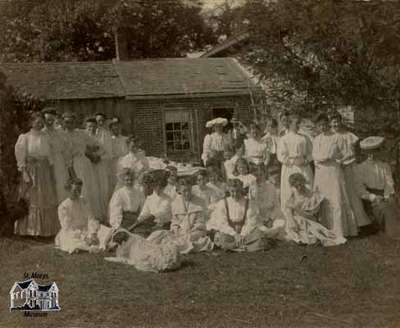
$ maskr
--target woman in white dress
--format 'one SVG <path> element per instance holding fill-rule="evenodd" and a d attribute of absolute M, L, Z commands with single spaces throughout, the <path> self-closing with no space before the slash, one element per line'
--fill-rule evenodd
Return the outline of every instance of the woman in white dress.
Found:
<path fill-rule="evenodd" d="M 140 147 L 140 142 L 135 136 L 131 135 L 127 138 L 128 154 L 120 158 L 118 162 L 117 169 L 119 171 L 124 168 L 131 168 L 135 173 L 136 181 L 137 185 L 141 185 L 140 184 L 144 174 L 149 168 L 149 162 L 144 151 Z M 117 183 L 116 189 L 121 186 Z"/>
<path fill-rule="evenodd" d="M 71 175 L 80 179 L 83 181 L 82 192 L 82 197 L 86 200 L 89 207 L 98 220 L 102 217 L 100 200 L 97 174 L 93 169 L 92 163 L 86 155 L 88 150 L 94 145 L 93 140 L 85 133 L 79 129 L 75 129 L 76 123 L 76 118 L 74 114 L 70 112 L 63 113 L 63 120 L 64 130 L 63 134 L 66 147 L 67 166 Z"/>
<path fill-rule="evenodd" d="M 291 189 L 288 180 L 290 175 L 294 173 L 301 173 L 306 179 L 308 187 L 312 189 L 313 183 L 313 173 L 310 164 L 312 161 L 312 145 L 310 141 L 306 136 L 299 134 L 300 117 L 296 115 L 290 115 L 288 120 L 289 126 L 289 130 L 279 139 L 277 155 L 278 159 L 282 164 L 281 175 L 281 206 L 283 206 L 289 198 L 291 193 Z"/>
<path fill-rule="evenodd" d="M 330 131 L 328 115 L 320 114 L 317 119 L 316 123 L 322 132 L 313 140 L 313 155 L 315 166 L 315 178 L 314 185 L 315 189 L 320 191 L 326 200 L 322 207 L 322 224 L 334 232 L 337 237 L 355 236 L 359 233 L 356 219 L 351 207 L 349 198 L 347 194 L 343 171 L 339 162 L 344 157 L 340 150 L 340 141 L 338 135 Z"/>
<path fill-rule="evenodd" d="M 168 183 L 164 190 L 164 194 L 165 193 L 170 197 L 172 202 L 177 196 L 177 187 L 178 175 L 178 171 L 176 167 L 171 165 L 170 165 L 165 168 L 169 174 L 168 179 Z"/>
<path fill-rule="evenodd" d="M 196 175 L 196 180 L 197 184 L 192 187 L 191 193 L 198 198 L 203 199 L 203 205 L 205 206 L 204 210 L 206 211 L 206 218 L 208 219 L 209 215 L 213 208 L 216 202 L 222 198 L 219 194 L 217 194 L 215 190 L 208 186 L 209 179 L 208 178 L 208 173 L 206 170 L 202 170 Z"/>
<path fill-rule="evenodd" d="M 220 168 L 224 162 L 224 158 L 223 154 L 226 147 L 230 146 L 230 140 L 229 136 L 224 133 L 224 128 L 228 123 L 227 119 L 221 118 L 217 118 L 207 123 L 206 128 L 213 128 L 213 133 L 209 134 L 205 136 L 203 144 L 203 148 L 202 159 L 205 166 L 214 165 L 218 166 Z"/>
<path fill-rule="evenodd" d="M 45 124 L 43 131 L 48 135 L 50 142 L 50 146 L 54 163 L 53 164 L 54 174 L 56 185 L 58 204 L 60 204 L 63 200 L 67 198 L 68 194 L 65 188 L 65 184 L 68 180 L 69 177 L 66 162 L 65 148 L 64 139 L 62 136 L 62 131 L 58 129 L 55 129 L 55 120 L 57 113 L 55 109 L 50 107 L 46 107 L 42 112 L 44 116 Z"/>
<path fill-rule="evenodd" d="M 194 252 L 211 251 L 213 248 L 213 244 L 207 235 L 206 224 L 206 214 L 204 208 L 204 200 L 193 195 L 191 191 L 192 187 L 188 180 L 181 178 L 178 183 L 178 195 L 172 203 L 172 217 L 170 230 L 161 230 L 153 232 L 146 240 L 160 244 L 167 239 L 176 244 L 181 254 L 186 254 L 190 252 Z"/>
<path fill-rule="evenodd" d="M 29 214 L 15 222 L 14 232 L 19 235 L 42 236 L 47 237 L 55 235 L 59 229 L 59 223 L 57 219 L 57 197 L 55 185 L 54 173 L 52 168 L 53 160 L 50 143 L 49 136 L 42 131 L 44 124 L 44 120 L 41 113 L 33 113 L 31 117 L 31 130 L 27 133 L 20 135 L 15 146 L 15 153 L 18 169 L 22 175 L 20 187 L 20 197 L 26 200 L 29 206 Z"/>
<path fill-rule="evenodd" d="M 230 196 L 218 202 L 215 209 L 212 213 L 210 219 L 207 223 L 207 230 L 214 235 L 214 244 L 219 247 L 225 250 L 238 251 L 240 252 L 245 251 L 251 252 L 264 250 L 268 247 L 268 242 L 264 233 L 260 228 L 261 226 L 258 219 L 258 209 L 255 204 L 245 197 L 246 193 L 243 187 L 243 183 L 238 179 L 229 180 Z"/>
<path fill-rule="evenodd" d="M 131 225 L 135 223 L 143 207 L 145 199 L 144 194 L 139 189 L 134 186 L 135 175 L 132 169 L 127 168 L 122 170 L 118 175 L 124 186 L 114 192 L 109 205 L 109 222 L 113 230 L 115 231 L 121 227 L 128 229 Z"/>
<path fill-rule="evenodd" d="M 350 204 L 356 219 L 358 227 L 366 226 L 372 223 L 368 216 L 364 210 L 363 203 L 358 191 L 360 189 L 359 184 L 361 183 L 356 177 L 356 168 L 357 166 L 355 152 L 359 139 L 356 135 L 346 129 L 340 114 L 336 112 L 330 118 L 332 130 L 336 133 L 339 138 L 339 144 L 340 150 L 344 157 L 338 161 L 342 165 L 347 193 L 349 197 Z"/>
<path fill-rule="evenodd" d="M 263 136 L 262 140 L 267 146 L 267 150 L 269 154 L 269 161 L 267 167 L 267 175 L 270 180 L 274 183 L 277 188 L 280 188 L 281 168 L 281 164 L 278 160 L 277 155 L 279 140 L 278 126 L 278 122 L 274 119 L 270 119 L 267 123 L 266 131 L 267 133 Z"/>
<path fill-rule="evenodd" d="M 261 134 L 261 130 L 257 124 L 253 123 L 250 126 L 249 138 L 244 140 L 244 156 L 249 163 L 256 165 L 262 164 L 266 166 L 268 165 L 270 159 L 270 155 L 268 151 L 267 144 L 262 141 Z"/>
<path fill-rule="evenodd" d="M 294 241 L 297 243 L 309 245 L 319 242 L 324 246 L 333 246 L 342 244 L 346 242 L 346 239 L 341 235 L 339 235 L 323 226 L 317 221 L 321 221 L 321 206 L 325 200 L 322 194 L 317 191 L 314 192 L 306 187 L 306 179 L 299 173 L 294 173 L 289 178 L 289 182 L 292 188 L 292 192 L 290 197 L 286 203 L 284 211 L 287 220 L 286 227 L 286 239 Z"/>
<path fill-rule="evenodd" d="M 252 173 L 256 176 L 256 184 L 250 191 L 250 197 L 257 205 L 259 212 L 259 220 L 268 230 L 270 236 L 274 234 L 278 238 L 282 238 L 284 234 L 284 229 L 286 221 L 280 205 L 278 192 L 274 185 L 269 181 L 267 180 L 266 169 L 262 164 L 254 167 Z"/>
<path fill-rule="evenodd" d="M 172 216 L 171 207 L 171 198 L 163 192 L 168 182 L 168 173 L 164 170 L 155 170 L 151 172 L 151 178 L 153 193 L 147 197 L 144 203 L 143 208 L 136 222 L 128 230 L 132 231 L 138 227 L 142 228 L 141 232 L 143 235 L 147 235 L 154 230 L 157 230 L 165 228 L 169 228 Z"/>
<path fill-rule="evenodd" d="M 99 189 L 95 192 L 98 198 L 98 207 L 92 209 L 97 216 L 103 220 L 107 217 L 107 211 L 110 197 L 111 197 L 109 173 L 110 171 L 110 162 L 109 151 L 106 150 L 96 134 L 97 128 L 97 123 L 95 119 L 91 118 L 87 118 L 85 122 L 85 130 L 90 140 L 90 144 L 86 152 L 86 156 L 90 159 L 93 169 L 96 175 L 97 185 Z"/>
<path fill-rule="evenodd" d="M 109 124 L 109 128 L 111 133 L 111 160 L 110 181 L 110 186 L 111 190 L 114 190 L 117 183 L 117 173 L 118 175 L 117 167 L 118 161 L 121 157 L 125 156 L 128 152 L 127 137 L 122 135 L 121 134 L 121 126 L 119 118 L 113 118 Z"/>
<path fill-rule="evenodd" d="M 217 201 L 225 197 L 228 189 L 227 184 L 223 182 L 219 172 L 216 168 L 211 166 L 207 168 L 208 177 L 208 181 L 207 186 L 212 189 L 217 199 L 215 200 Z"/>
<path fill-rule="evenodd" d="M 179 250 L 176 244 L 166 239 L 160 244 L 150 241 L 139 235 L 131 233 L 124 229 L 120 229 L 113 233 L 110 243 L 117 244 L 116 255 L 115 257 L 108 257 L 104 259 L 111 262 L 118 262 L 134 266 L 138 270 L 146 272 L 153 272 L 158 273 L 178 269 L 181 264 L 181 259 Z"/>
<path fill-rule="evenodd" d="M 61 250 L 69 253 L 70 254 L 80 251 L 96 252 L 105 247 L 106 246 L 101 244 L 98 234 L 100 230 L 100 224 L 94 217 L 83 198 L 81 198 L 82 180 L 73 178 L 66 184 L 66 188 L 69 192 L 69 196 L 58 206 L 58 217 L 60 222 L 61 228 L 55 239 L 55 246 Z M 110 229 L 103 226 L 104 229 Z"/>

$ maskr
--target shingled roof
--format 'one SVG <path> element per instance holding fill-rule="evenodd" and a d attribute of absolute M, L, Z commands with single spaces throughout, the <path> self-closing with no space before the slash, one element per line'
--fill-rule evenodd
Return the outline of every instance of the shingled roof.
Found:
<path fill-rule="evenodd" d="M 249 80 L 235 60 L 230 58 L 175 58 L 173 59 L 162 59 L 119 62 L 39 63 L 2 63 L 0 67 L 6 74 L 8 83 L 20 90 L 41 98 L 53 100 L 60 99 L 83 99 L 124 97 L 131 98 L 145 98 L 171 96 L 209 95 L 228 94 L 248 94 Z"/>

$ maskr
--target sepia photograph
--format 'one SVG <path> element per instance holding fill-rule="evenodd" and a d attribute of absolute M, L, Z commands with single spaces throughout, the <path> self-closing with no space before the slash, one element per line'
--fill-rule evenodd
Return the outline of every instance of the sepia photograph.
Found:
<path fill-rule="evenodd" d="M 400 327 L 400 0 L 0 0 L 0 328 L 393 328 Z"/>

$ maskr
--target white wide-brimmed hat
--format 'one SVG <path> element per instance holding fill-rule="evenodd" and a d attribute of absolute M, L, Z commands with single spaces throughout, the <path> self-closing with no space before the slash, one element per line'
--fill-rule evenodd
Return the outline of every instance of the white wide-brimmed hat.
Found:
<path fill-rule="evenodd" d="M 221 125 L 226 126 L 228 124 L 228 120 L 225 118 L 217 117 L 219 118 L 216 118 L 207 122 L 206 124 L 206 128 L 211 128 L 216 125 Z"/>
<path fill-rule="evenodd" d="M 366 138 L 360 142 L 360 147 L 361 149 L 366 151 L 373 150 L 380 148 L 384 142 L 385 138 L 380 136 L 371 136 Z"/>

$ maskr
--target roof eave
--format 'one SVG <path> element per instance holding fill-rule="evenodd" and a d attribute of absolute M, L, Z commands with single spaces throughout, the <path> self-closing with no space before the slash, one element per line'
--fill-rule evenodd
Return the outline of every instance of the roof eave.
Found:
<path fill-rule="evenodd" d="M 237 96 L 235 97 L 242 96 L 249 96 L 250 94 L 249 90 L 226 92 L 210 93 L 204 93 L 182 94 L 160 94 L 138 95 L 128 95 L 124 98 L 127 100 L 134 100 L 157 99 L 184 99 L 197 98 L 201 98 L 208 97 L 206 98 L 215 97 L 228 97 Z"/>

